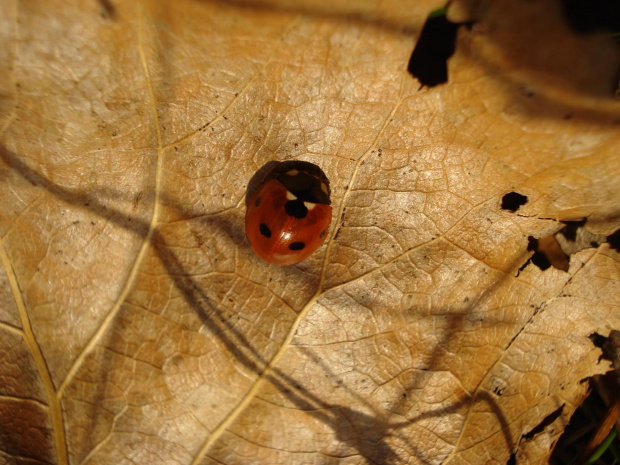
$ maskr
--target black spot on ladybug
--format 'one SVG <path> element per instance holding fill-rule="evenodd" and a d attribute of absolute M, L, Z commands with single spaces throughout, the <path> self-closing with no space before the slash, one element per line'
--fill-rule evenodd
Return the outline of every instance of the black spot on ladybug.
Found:
<path fill-rule="evenodd" d="M 305 248 L 305 243 L 303 242 L 294 242 L 289 245 L 289 249 L 292 250 L 301 250 Z"/>
<path fill-rule="evenodd" d="M 512 212 L 516 212 L 521 206 L 527 203 L 528 199 L 527 197 L 523 195 L 516 192 L 512 192 L 505 194 L 502 198 L 501 207 L 503 210 L 507 210 Z"/>
<path fill-rule="evenodd" d="M 306 217 L 308 212 L 308 209 L 305 205 L 303 201 L 299 199 L 291 200 L 286 202 L 285 206 L 285 210 L 288 215 L 294 217 L 298 219 L 302 219 Z"/>
<path fill-rule="evenodd" d="M 264 236 L 268 238 L 272 237 L 271 236 L 271 231 L 265 223 L 260 223 L 259 229 L 260 227 L 260 233 Z"/>
<path fill-rule="evenodd" d="M 326 229 L 322 230 L 319 236 L 321 238 L 323 238 L 324 237 L 326 233 Z"/>
<path fill-rule="evenodd" d="M 262 199 L 260 196 L 258 197 L 257 197 L 254 203 L 254 206 L 257 207 L 258 207 Z"/>

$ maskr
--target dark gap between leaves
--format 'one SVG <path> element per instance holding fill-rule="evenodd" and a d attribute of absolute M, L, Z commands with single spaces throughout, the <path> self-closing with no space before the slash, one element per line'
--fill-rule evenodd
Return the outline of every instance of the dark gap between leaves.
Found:
<path fill-rule="evenodd" d="M 563 222 L 566 226 L 561 230 L 557 233 L 565 237 L 568 241 L 575 242 L 577 237 L 577 233 L 579 229 L 585 225 L 586 221 L 585 219 L 580 221 L 569 221 Z"/>
<path fill-rule="evenodd" d="M 564 403 L 557 409 L 548 415 L 535 427 L 530 431 L 522 436 L 525 439 L 531 439 L 536 435 L 544 431 L 544 429 L 553 423 L 562 413 L 564 408 Z"/>
<path fill-rule="evenodd" d="M 618 252 L 620 252 L 620 229 L 611 234 L 611 235 L 607 236 L 606 241 L 610 246 L 610 247 Z"/>
<path fill-rule="evenodd" d="M 598 31 L 602 31 L 610 33 L 616 33 L 620 32 L 620 2 L 617 0 L 563 0 L 562 4 L 565 16 L 569 24 L 574 31 L 580 33 L 589 33 Z"/>
<path fill-rule="evenodd" d="M 568 271 L 571 254 L 572 255 L 586 248 L 596 248 L 606 241 L 615 251 L 620 251 L 620 230 L 606 237 L 594 234 L 584 229 L 586 219 L 577 221 L 564 221 L 565 227 L 554 234 L 539 239 L 529 236 L 527 250 L 535 252 L 531 258 L 519 269 L 519 273 L 525 269 L 530 262 L 534 264 L 544 271 L 552 266 L 563 271 Z M 504 201 L 502 201 L 502 209 L 504 206 Z M 510 194 L 506 194 L 505 198 Z"/>

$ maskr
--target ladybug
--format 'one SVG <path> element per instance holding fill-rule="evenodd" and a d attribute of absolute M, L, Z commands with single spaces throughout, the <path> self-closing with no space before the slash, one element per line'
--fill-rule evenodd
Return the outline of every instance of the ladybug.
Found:
<path fill-rule="evenodd" d="M 277 265 L 292 265 L 302 261 L 319 248 L 326 238 L 331 223 L 332 213 L 329 182 L 326 176 L 318 166 L 307 162 L 293 161 L 279 163 L 263 180 L 254 193 L 248 195 L 245 223 L 246 235 L 254 253 L 266 262 Z"/>

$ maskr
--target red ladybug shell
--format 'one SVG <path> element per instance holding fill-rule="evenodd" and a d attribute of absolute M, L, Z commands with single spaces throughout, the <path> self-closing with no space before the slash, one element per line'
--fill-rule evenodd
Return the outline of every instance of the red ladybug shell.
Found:
<path fill-rule="evenodd" d="M 328 233 L 332 215 L 332 209 L 330 205 L 305 201 L 298 198 L 277 179 L 271 179 L 260 186 L 248 203 L 245 221 L 246 233 L 252 249 L 260 258 L 269 263 L 280 265 L 291 265 L 302 261 L 315 251 L 324 241 Z"/>

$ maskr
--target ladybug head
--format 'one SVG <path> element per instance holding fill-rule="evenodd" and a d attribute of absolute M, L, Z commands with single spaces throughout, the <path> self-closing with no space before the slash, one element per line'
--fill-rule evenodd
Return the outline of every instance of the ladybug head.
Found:
<path fill-rule="evenodd" d="M 298 161 L 289 161 L 279 163 L 269 174 L 267 179 L 276 179 L 282 183 L 287 189 L 302 201 L 330 205 L 330 191 L 329 180 L 322 170 L 316 165 L 310 162 Z"/>

